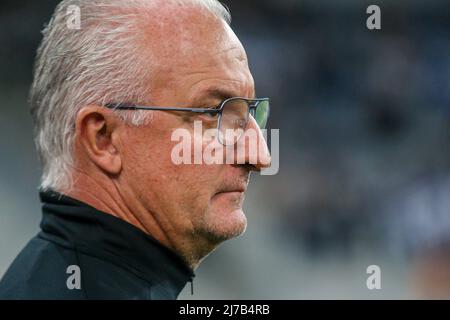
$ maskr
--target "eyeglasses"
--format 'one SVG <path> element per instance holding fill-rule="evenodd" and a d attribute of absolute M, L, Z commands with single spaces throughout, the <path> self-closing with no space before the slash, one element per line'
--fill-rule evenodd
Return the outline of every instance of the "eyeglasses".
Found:
<path fill-rule="evenodd" d="M 200 114 L 208 114 L 213 121 L 217 116 L 218 141 L 224 145 L 232 145 L 241 137 L 248 123 L 250 114 L 255 119 L 260 129 L 265 129 L 269 115 L 270 107 L 270 98 L 249 99 L 240 97 L 233 97 L 222 101 L 219 105 L 209 108 L 188 108 L 170 107 L 148 106 L 141 106 L 124 103 L 106 103 L 105 107 L 116 110 L 146 110 L 169 111 L 173 111 L 190 112 Z"/>

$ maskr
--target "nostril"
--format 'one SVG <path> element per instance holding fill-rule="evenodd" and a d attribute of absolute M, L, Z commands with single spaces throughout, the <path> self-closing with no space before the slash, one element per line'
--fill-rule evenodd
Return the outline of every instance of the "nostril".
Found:
<path fill-rule="evenodd" d="M 245 164 L 234 165 L 237 167 L 239 167 L 248 172 L 256 171 L 257 172 L 258 172 L 262 170 L 255 165 L 249 163 L 245 163 Z"/>

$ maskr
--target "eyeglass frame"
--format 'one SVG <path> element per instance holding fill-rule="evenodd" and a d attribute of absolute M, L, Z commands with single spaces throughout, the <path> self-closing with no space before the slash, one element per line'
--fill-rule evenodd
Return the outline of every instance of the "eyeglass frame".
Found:
<path fill-rule="evenodd" d="M 148 106 L 144 106 L 136 105 L 125 103 L 106 103 L 104 106 L 109 109 L 116 110 L 144 110 L 167 111 L 172 111 L 189 112 L 205 114 L 218 114 L 217 127 L 218 133 L 220 133 L 221 127 L 222 122 L 221 122 L 223 110 L 227 102 L 234 100 L 243 100 L 247 102 L 248 110 L 248 115 L 255 116 L 257 107 L 261 102 L 265 101 L 269 102 L 268 104 L 267 117 L 266 122 L 270 115 L 270 98 L 256 98 L 252 99 L 241 97 L 231 97 L 224 100 L 219 104 L 210 108 L 198 108 L 176 107 Z M 244 129 L 246 128 L 248 124 L 249 119 L 247 116 L 246 123 Z M 265 129 L 259 127 L 260 129 Z M 222 145 L 224 143 L 221 141 Z M 253 113 L 250 111 L 253 110 Z"/>

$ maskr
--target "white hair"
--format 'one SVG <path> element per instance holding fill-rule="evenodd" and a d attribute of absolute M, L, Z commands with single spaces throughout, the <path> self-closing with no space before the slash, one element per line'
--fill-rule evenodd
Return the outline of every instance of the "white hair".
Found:
<path fill-rule="evenodd" d="M 147 85 L 152 71 L 151 65 L 158 62 L 151 59 L 151 53 L 144 51 L 140 40 L 143 36 L 142 26 L 139 19 L 145 9 L 157 10 L 158 1 L 150 0 L 63 0 L 57 7 L 50 22 L 43 32 L 43 40 L 37 52 L 34 73 L 34 79 L 30 94 L 31 109 L 35 125 L 35 141 L 43 167 L 41 182 L 41 189 L 70 190 L 73 185 L 71 170 L 74 166 L 72 151 L 75 135 L 75 121 L 78 111 L 84 106 L 91 104 L 103 105 L 109 102 L 130 102 L 142 104 L 152 98 Z M 206 9 L 229 24 L 231 19 L 228 9 L 216 0 L 171 0 L 181 5 L 188 4 Z M 146 111 L 114 111 L 125 121 L 136 126 L 147 123 L 148 117 Z M 77 6 L 81 13 L 81 29 L 70 29 L 67 24 L 67 11 L 70 6 Z"/>

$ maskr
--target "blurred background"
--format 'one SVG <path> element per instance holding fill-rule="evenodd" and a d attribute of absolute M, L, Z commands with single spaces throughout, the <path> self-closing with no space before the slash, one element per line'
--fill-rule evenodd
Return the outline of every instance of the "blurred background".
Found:
<path fill-rule="evenodd" d="M 225 0 L 233 15 L 232 26 L 246 48 L 259 96 L 271 96 L 273 105 L 270 128 L 280 128 L 280 172 L 274 176 L 253 176 L 245 204 L 249 224 L 245 235 L 226 243 L 208 257 L 196 272 L 193 296 L 187 287 L 179 298 L 186 299 L 367 299 L 450 298 L 450 5 L 448 0 L 345 1 L 305 0 Z M 35 52 L 41 38 L 40 31 L 51 15 L 58 0 L 1 0 L 0 10 L 0 278 L 26 242 L 37 233 L 41 216 L 38 195 L 40 168 L 34 146 L 32 124 L 27 100 Z M 381 30 L 368 30 L 366 8 L 374 3 L 381 8 Z M 381 290 L 369 290 L 366 285 L 368 265 L 378 265 L 381 271 Z"/>

